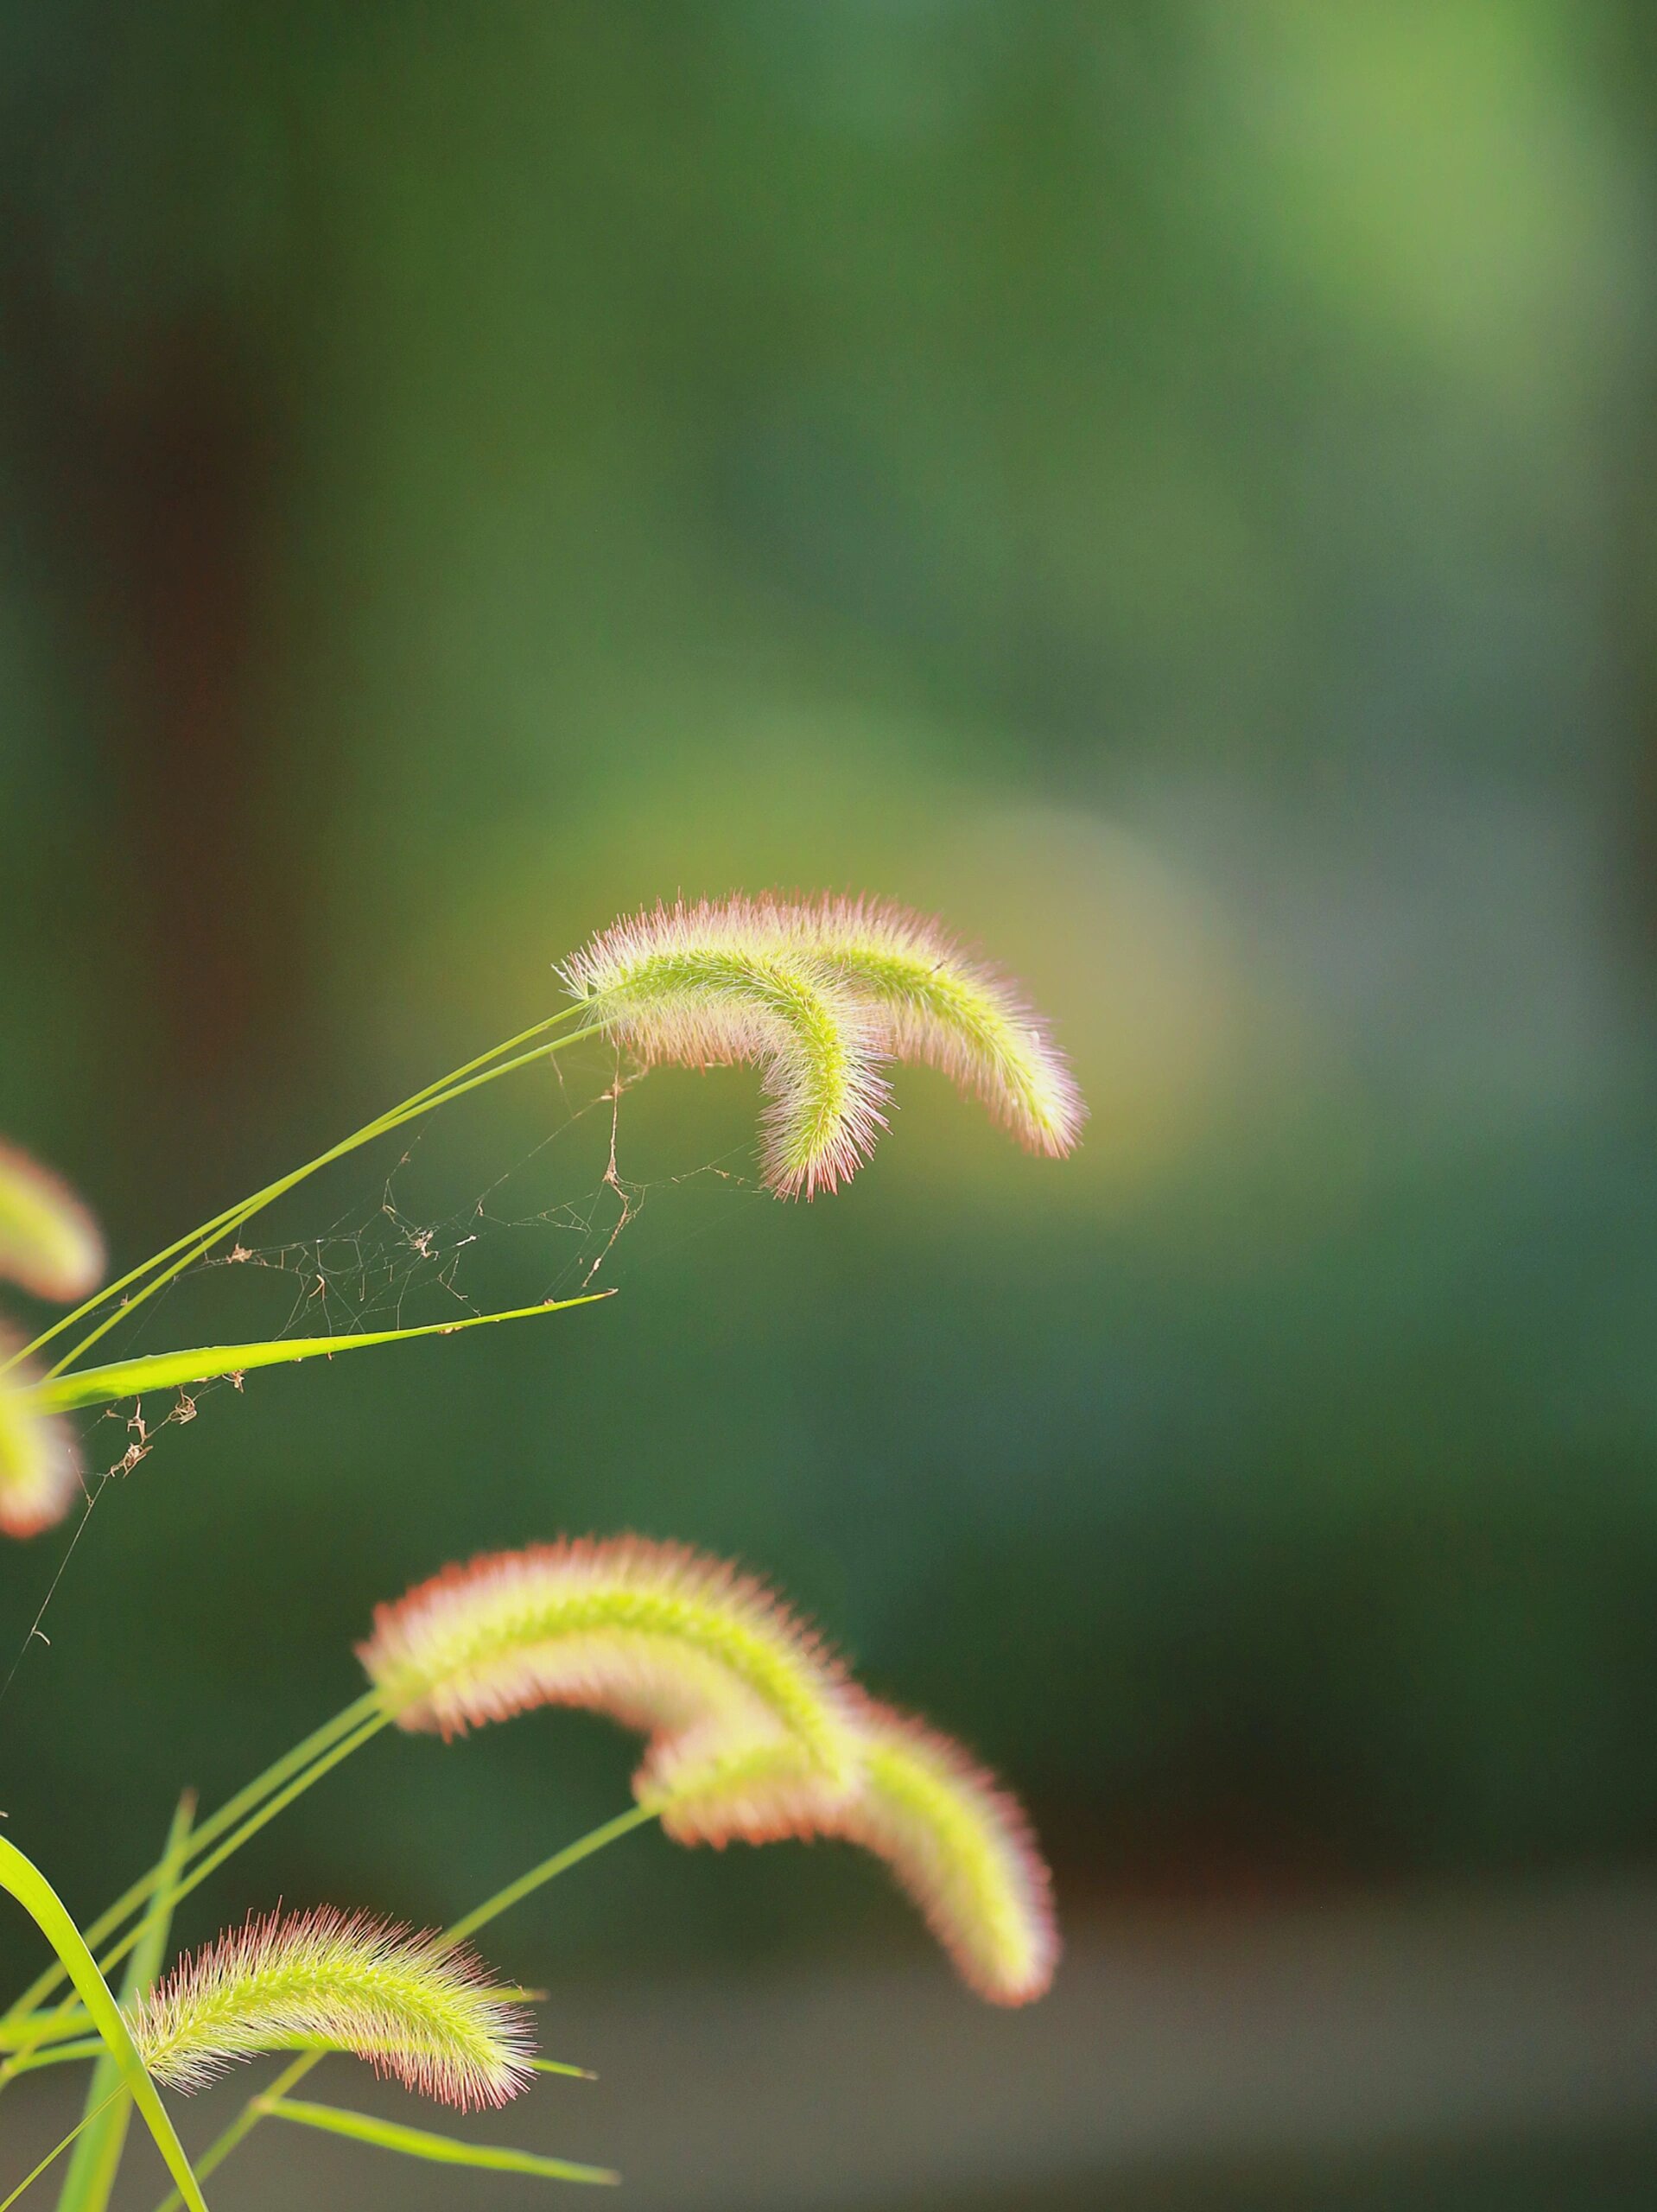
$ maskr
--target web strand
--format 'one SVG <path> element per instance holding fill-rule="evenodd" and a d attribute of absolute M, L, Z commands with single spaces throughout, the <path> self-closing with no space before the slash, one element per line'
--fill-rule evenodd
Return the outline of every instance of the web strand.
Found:
<path fill-rule="evenodd" d="M 417 1211 L 403 1194 L 429 1139 L 424 1128 L 414 1135 L 371 1197 L 338 1216 L 317 1236 L 260 1244 L 242 1233 L 232 1247 L 200 1258 L 143 1309 L 134 1351 L 165 1335 L 157 1325 L 187 1283 L 233 1268 L 281 1279 L 289 1293 L 286 1315 L 257 1324 L 263 1337 L 352 1335 L 434 1319 L 475 1317 L 482 1311 L 470 1285 L 481 1249 L 509 1239 L 545 1257 L 530 1300 L 552 1300 L 587 1288 L 656 1190 L 709 1173 L 741 1181 L 717 1163 L 647 1184 L 625 1176 L 620 1163 L 621 1100 L 643 1072 L 627 1068 L 617 1056 L 606 1089 L 586 1103 L 574 1103 L 561 1063 L 553 1061 L 564 1113 L 556 1128 L 512 1159 L 464 1207 L 446 1212 Z M 95 1510 L 111 1484 L 133 1475 L 172 1430 L 194 1421 L 211 1401 L 244 1386 L 234 1374 L 175 1392 L 165 1405 L 141 1399 L 104 1409 L 92 1418 L 83 1434 L 85 1505 L 0 1687 L 3 1703 L 34 1644 L 50 1644 L 43 1626 Z M 600 1113 L 608 1120 L 604 1164 L 599 1180 L 574 1196 L 515 1208 L 511 1200 L 580 1126 Z"/>

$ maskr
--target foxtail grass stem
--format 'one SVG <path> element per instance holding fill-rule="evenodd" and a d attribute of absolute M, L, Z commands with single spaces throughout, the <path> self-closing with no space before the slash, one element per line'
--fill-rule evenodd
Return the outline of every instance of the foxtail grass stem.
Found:
<path fill-rule="evenodd" d="M 23 2195 L 81 2135 L 83 2132 L 102 2111 L 124 2092 L 117 2088 L 96 2112 L 85 2115 L 68 2133 L 60 2140 L 0 2202 L 0 2212 L 7 2212 Z"/>
<path fill-rule="evenodd" d="M 29 2052 L 45 2044 L 53 2044 L 84 2033 L 88 2025 L 87 2017 L 73 1999 L 67 2006 L 55 2007 L 50 2012 L 22 2015 L 16 2022 L 6 2024 L 0 2036 L 0 2052 Z M 3 2078 L 5 2067 L 0 2063 L 0 2078 Z"/>
<path fill-rule="evenodd" d="M 6 2063 L 3 2071 L 5 2078 L 52 2065 L 108 2056 L 105 2045 L 98 2037 L 80 2037 L 21 2053 Z"/>
<path fill-rule="evenodd" d="M 100 1972 L 108 1973 L 149 1938 L 158 1925 L 169 1922 L 177 1901 L 194 1890 L 231 1855 L 313 1783 L 389 1724 L 389 1716 L 380 1711 L 273 1795 L 213 1851 L 197 1863 L 186 1879 L 175 1879 L 165 1861 L 145 1879 L 145 1895 L 158 1888 L 161 1893 L 143 1916 L 100 1961 Z M 70 2010 L 61 2015 L 47 2015 L 41 2034 L 24 2043 L 16 2056 L 0 2068 L 0 2093 L 42 2042 L 48 2041 L 61 2018 L 73 2017 Z"/>
<path fill-rule="evenodd" d="M 193 1891 L 259 1830 L 309 1787 L 390 1724 L 390 1715 L 379 1712 L 269 1799 L 216 1847 L 196 1863 L 185 1878 L 168 1884 L 157 1905 L 99 1961 L 105 1973 L 124 1958 L 143 1938 L 153 1914 L 170 1910 L 175 1903 Z"/>
<path fill-rule="evenodd" d="M 130 1290 L 131 1294 L 53 1365 L 53 1376 L 72 1364 L 118 1321 L 254 1215 L 317 1171 L 376 1138 L 483 1084 L 595 1033 L 592 1024 L 560 1038 L 549 1034 L 582 1009 L 574 1006 L 536 1025 L 421 1090 L 304 1164 L 179 1238 L 58 1319 L 0 1367 L 1 1374 L 35 1357 L 60 1336 Z M 531 1050 L 521 1050 L 538 1039 L 550 1039 Z"/>
<path fill-rule="evenodd" d="M 444 1940 L 454 1943 L 464 1941 L 550 1880 L 613 1841 L 657 1817 L 654 1809 L 637 1804 L 558 1852 L 491 1897 L 444 1931 Z"/>
<path fill-rule="evenodd" d="M 378 1693 L 370 1690 L 294 1746 L 236 1794 L 193 1832 L 185 1865 L 210 1847 L 257 1806 L 381 1710 Z M 89 1945 L 95 1947 L 113 1935 L 129 1916 L 145 1904 L 167 1871 L 164 1859 L 139 1878 L 91 1923 L 85 1933 Z M 31 2012 L 62 1982 L 64 1970 L 59 1967 L 44 1971 L 0 2017 L 0 2024 L 10 2025 Z M 307 1777 L 305 1786 L 324 1769 Z"/>
<path fill-rule="evenodd" d="M 159 1923 L 168 1923 L 178 1901 L 198 1887 L 218 1866 L 307 1789 L 388 1724 L 388 1716 L 382 1713 L 371 1719 L 268 1800 L 182 1880 L 174 1880 L 163 1871 L 159 1885 L 162 1892 L 145 1915 L 100 1960 L 100 1971 L 106 1974 L 146 1941 Z M 25 2070 L 25 2063 L 66 2016 L 47 2016 L 41 2034 L 25 2043 L 16 2055 L 0 2067 L 0 2093 L 16 2074 Z"/>

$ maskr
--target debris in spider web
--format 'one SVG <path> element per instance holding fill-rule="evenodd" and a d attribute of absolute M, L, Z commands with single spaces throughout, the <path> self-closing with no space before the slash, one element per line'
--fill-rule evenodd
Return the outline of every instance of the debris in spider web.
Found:
<path fill-rule="evenodd" d="M 294 1287 L 289 1313 L 270 1337 L 315 1332 L 319 1306 L 325 1332 L 351 1336 L 378 1325 L 402 1327 L 409 1300 L 435 1291 L 455 1301 L 469 1318 L 479 1312 L 460 1281 L 464 1264 L 474 1250 L 508 1236 L 574 1242 L 537 1300 L 547 1306 L 559 1305 L 575 1286 L 587 1290 L 657 1185 L 626 1179 L 618 1165 L 620 1099 L 647 1071 L 618 1061 L 611 1082 L 600 1096 L 568 1110 L 563 1121 L 495 1176 L 479 1196 L 459 1212 L 435 1220 L 407 1215 L 397 1200 L 397 1179 L 415 1165 L 422 1138 L 409 1143 L 371 1206 L 340 1216 L 318 1237 L 259 1246 L 238 1240 L 226 1250 L 206 1255 L 184 1273 L 181 1283 L 215 1268 L 239 1267 L 286 1277 Z M 113 1460 L 86 1478 L 85 1508 L 49 1581 L 36 1615 L 0 1686 L 3 1700 L 34 1641 L 50 1645 L 41 1625 L 98 1502 L 110 1484 L 135 1472 L 168 1430 L 195 1421 L 207 1398 L 226 1387 L 243 1393 L 246 1374 L 238 1370 L 181 1392 L 163 1418 L 149 1421 L 140 1402 L 124 1417 L 117 1408 L 100 1410 L 87 1431 L 92 1440 L 111 1422 L 121 1422 L 125 1440 Z M 591 1115 L 606 1105 L 611 1112 L 605 1171 L 587 1194 L 515 1214 L 498 1206 L 498 1194 L 525 1177 L 544 1154 Z M 715 1162 L 659 1179 L 671 1187 L 708 1173 L 743 1185 L 749 1179 Z M 150 1305 L 146 1319 L 152 1325 L 177 1284 Z M 568 1104 L 564 1071 L 555 1064 L 561 1093 Z M 606 1298 L 617 1294 L 613 1284 L 598 1294 Z"/>

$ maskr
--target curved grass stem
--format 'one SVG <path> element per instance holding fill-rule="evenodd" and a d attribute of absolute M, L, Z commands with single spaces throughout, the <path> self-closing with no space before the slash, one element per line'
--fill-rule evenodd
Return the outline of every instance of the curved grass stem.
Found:
<path fill-rule="evenodd" d="M 454 1943 L 464 1941 L 549 1881 L 613 1841 L 657 1817 L 654 1809 L 636 1804 L 563 1848 L 491 1897 L 444 1931 L 445 1939 Z"/>
<path fill-rule="evenodd" d="M 108 2055 L 102 2040 L 96 2037 L 83 2037 L 48 2044 L 43 2048 L 22 2053 L 6 2063 L 5 2071 L 7 2077 L 57 2064 L 73 2063 Z"/>
<path fill-rule="evenodd" d="M 85 2115 L 76 2125 L 0 2202 L 0 2212 L 7 2212 L 65 2152 L 69 2150 L 92 2122 L 118 2097 L 125 2094 L 124 2089 L 117 2089 L 95 2113 Z"/>
<path fill-rule="evenodd" d="M 154 1937 L 158 1926 L 165 1929 L 179 1900 L 191 1892 L 255 1834 L 325 1774 L 388 1725 L 390 1716 L 377 1711 L 374 1715 L 275 1793 L 180 1880 L 164 1860 L 142 1884 L 145 1897 L 160 1891 L 142 1918 L 98 1961 L 100 1971 L 107 1973 Z M 0 2068 L 0 2091 L 26 2067 L 36 2050 L 55 2034 L 64 2020 L 75 2017 L 72 2007 L 61 2014 L 48 2015 L 40 2024 L 41 2031 Z M 48 1971 L 31 1987 L 55 1986 L 62 1974 Z M 100 1928 L 111 1919 L 112 1908 L 92 1927 Z M 213 1824 L 222 1829 L 222 1818 Z"/>
<path fill-rule="evenodd" d="M 353 1701 L 274 1762 L 194 1830 L 182 1865 L 186 1866 L 224 1836 L 257 1807 L 381 1710 L 378 1694 L 371 1690 Z M 136 1880 L 88 1925 L 85 1937 L 94 1948 L 111 1936 L 131 1914 L 144 1906 L 169 1871 L 164 1857 Z M 60 1967 L 44 1970 L 0 2017 L 0 2030 L 14 2030 L 62 1983 L 65 1971 Z M 326 1770 L 320 1768 L 307 1776 L 304 1787 Z"/>
<path fill-rule="evenodd" d="M 168 1884 L 160 1899 L 128 1934 L 105 1954 L 98 1963 L 105 1973 L 119 1962 L 143 1940 L 152 1919 L 164 1912 L 170 1913 L 175 1903 L 192 1892 L 249 1840 L 311 1785 L 389 1725 L 390 1716 L 379 1712 L 269 1799 L 194 1866 L 184 1879 Z"/>
<path fill-rule="evenodd" d="M 48 1373 L 57 1376 L 79 1358 L 117 1323 L 259 1211 L 321 1168 L 404 1123 L 496 1078 L 595 1033 L 592 1024 L 558 1038 L 550 1034 L 582 1009 L 574 1006 L 529 1028 L 412 1095 L 305 1163 L 180 1237 L 59 1319 L 0 1366 L 0 1375 L 35 1357 L 71 1329 L 117 1300 L 111 1311 L 54 1363 Z"/>

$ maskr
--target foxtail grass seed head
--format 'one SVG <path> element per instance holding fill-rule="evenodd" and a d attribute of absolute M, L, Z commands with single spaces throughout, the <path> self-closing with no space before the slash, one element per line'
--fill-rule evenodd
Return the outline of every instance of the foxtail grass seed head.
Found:
<path fill-rule="evenodd" d="M 734 899 L 715 906 L 659 907 L 614 924 L 562 968 L 562 977 L 591 1018 L 648 1065 L 668 1063 L 698 1068 L 751 1063 L 761 1067 L 770 1104 L 763 1123 L 763 1180 L 779 1195 L 810 1197 L 848 1179 L 868 1154 L 885 1120 L 886 1084 L 877 1068 L 876 1027 L 869 1009 L 835 980 L 826 965 L 779 943 L 760 906 Z"/>
<path fill-rule="evenodd" d="M 470 1952 L 364 1915 L 322 1910 L 253 1919 L 179 1964 L 128 2016 L 134 2040 L 148 2069 L 163 2085 L 193 2092 L 256 2053 L 313 2043 L 352 2052 L 415 2092 L 464 2110 L 500 2107 L 532 2081 L 530 2022 L 524 2010 L 492 1992 L 486 1972 Z"/>
<path fill-rule="evenodd" d="M 59 1522 L 81 1492 L 80 1464 L 73 1434 L 63 1417 L 41 1410 L 32 1393 L 30 1370 L 21 1367 L 0 1376 L 0 1533 L 18 1539 L 34 1535 Z M 16 1347 L 0 1337 L 0 1360 L 9 1357 Z"/>
<path fill-rule="evenodd" d="M 102 1237 L 88 1211 L 58 1178 L 17 1148 L 0 1141 L 0 1274 L 42 1299 L 70 1303 L 88 1294 L 102 1278 L 106 1262 Z"/>
<path fill-rule="evenodd" d="M 1086 1110 L 1064 1058 L 1014 987 L 962 950 L 940 923 L 887 902 L 826 895 L 809 899 L 735 897 L 651 910 L 621 919 L 587 944 L 560 972 L 592 1018 L 648 1065 L 668 1062 L 702 1067 L 751 1060 L 762 1065 L 772 1103 L 766 1122 L 764 1180 L 783 1196 L 837 1187 L 867 1156 L 886 1121 L 884 1062 L 916 1059 L 937 1067 L 985 1104 L 1030 1150 L 1060 1158 L 1076 1144 Z"/>
<path fill-rule="evenodd" d="M 859 1747 L 859 1777 L 854 1790 L 827 1796 L 796 1763 L 771 1766 L 759 1750 L 693 1779 L 682 1798 L 669 1793 L 662 1808 L 664 1832 L 682 1843 L 835 1839 L 857 1844 L 884 1859 L 968 1985 L 988 2001 L 1014 2006 L 1038 1998 L 1051 1984 L 1058 1948 L 1050 1878 L 1026 1817 L 1016 1800 L 952 1739 L 923 1723 L 853 1692 L 853 1724 Z"/>
<path fill-rule="evenodd" d="M 655 1745 L 633 1782 L 639 1803 L 657 1815 L 664 1834 L 682 1845 L 708 1844 L 718 1849 L 737 1840 L 756 1845 L 807 1834 L 849 1801 L 860 1780 L 857 1770 L 829 1776 L 796 1740 L 750 1733 L 729 1737 L 711 1729 L 664 1739 Z"/>
<path fill-rule="evenodd" d="M 826 1808 L 818 1831 L 859 1844 L 884 1859 L 968 1985 L 988 2001 L 1014 2006 L 1038 1999 L 1051 1984 L 1059 1950 L 1050 1875 L 1022 1807 L 952 1738 L 871 1700 L 858 1722 L 864 1764 L 861 1788 L 841 1807 Z"/>
<path fill-rule="evenodd" d="M 1055 1158 L 1066 1156 L 1078 1141 L 1086 1109 L 1067 1062 L 1017 988 L 982 963 L 969 957 L 942 923 L 885 900 L 826 896 L 776 906 L 774 911 L 789 939 L 812 957 L 828 962 L 832 972 L 879 1012 L 880 1050 L 898 1060 L 923 1062 L 944 1072 L 965 1092 L 977 1096 L 1027 1149 Z"/>
<path fill-rule="evenodd" d="M 857 1844 L 885 1860 L 969 1986 L 990 2002 L 1017 2006 L 1042 1996 L 1051 1984 L 1058 1951 L 1051 1877 L 1019 1802 L 958 1744 L 940 1732 L 852 1691 L 847 1694 L 860 1758 L 855 1786 L 828 1788 L 794 1746 L 736 1743 L 710 1753 L 693 1739 L 669 1743 L 652 1754 L 641 1777 L 640 1801 L 658 1812 L 664 1834 L 685 1845 L 833 1838 Z"/>
<path fill-rule="evenodd" d="M 681 1546 L 625 1536 L 562 1541 L 454 1566 L 376 1612 L 372 1635 L 358 1652 L 387 1710 L 403 1728 L 451 1735 L 541 1706 L 579 1707 L 603 1713 L 651 1741 L 635 1785 L 644 1802 L 658 1802 L 667 1762 L 687 1784 L 735 1751 L 790 1749 L 830 1792 L 850 1787 L 854 1756 L 842 1694 L 843 1672 L 816 1634 L 761 1584 L 723 1561 Z"/>

